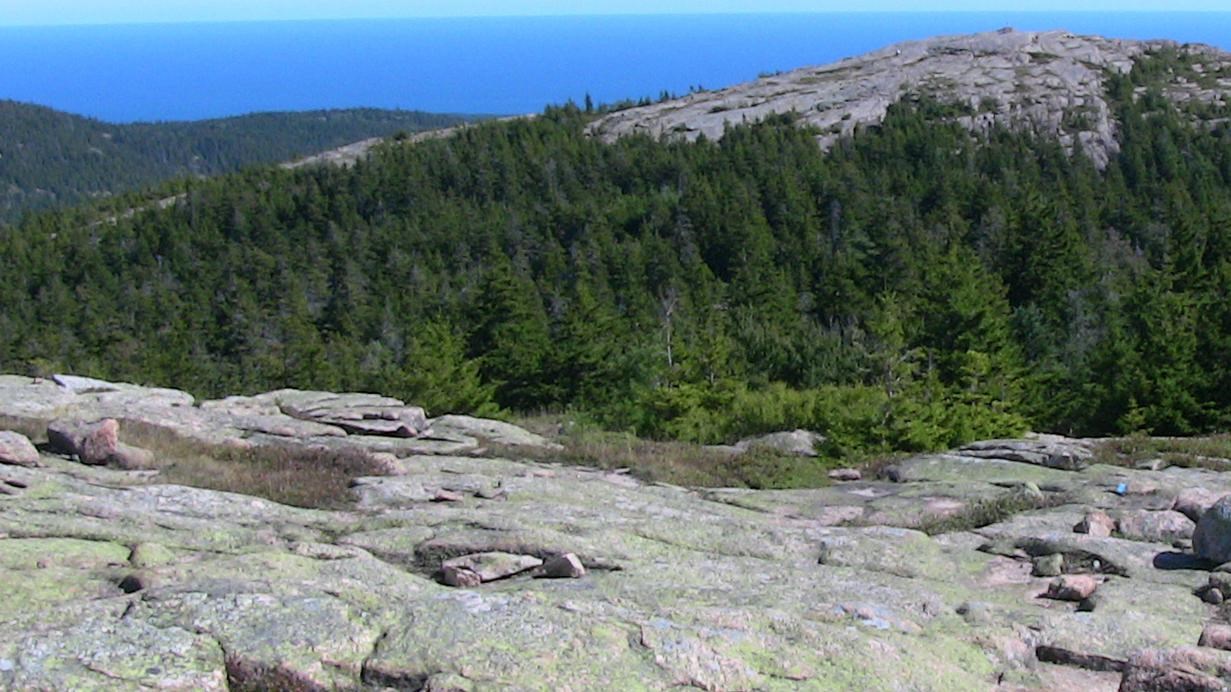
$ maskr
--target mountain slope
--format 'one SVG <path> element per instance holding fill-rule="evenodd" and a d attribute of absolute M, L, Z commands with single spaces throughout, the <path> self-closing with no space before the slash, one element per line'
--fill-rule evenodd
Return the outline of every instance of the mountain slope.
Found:
<path fill-rule="evenodd" d="M 451 126 L 464 121 L 463 117 L 408 111 L 388 111 L 372 109 L 330 110 L 294 113 L 263 113 L 229 118 L 189 122 L 113 124 L 24 103 L 0 100 L 0 202 L 0 222 L 11 221 L 25 211 L 104 197 L 162 180 L 183 175 L 212 175 L 236 170 L 247 165 L 282 161 L 370 138 Z"/>
<path fill-rule="evenodd" d="M 0 236 L 0 371 L 74 371 L 110 379 L 161 382 L 207 395 L 284 387 L 384 392 L 439 410 L 582 411 L 606 427 L 713 444 L 767 431 L 806 428 L 826 434 L 826 455 L 843 456 L 938 448 L 1032 429 L 1093 435 L 1139 431 L 1178 434 L 1224 429 L 1231 420 L 1231 131 L 1220 112 L 1167 96 L 1168 87 L 1196 71 L 1192 56 L 1165 45 L 1136 57 L 1126 74 L 1107 74 L 1105 94 L 1118 148 L 1101 169 L 1054 138 L 1000 126 L 976 135 L 954 117 L 953 106 L 925 97 L 890 104 L 883 121 L 824 151 L 796 115 L 730 128 L 720 140 L 588 137 L 597 116 L 574 106 L 550 109 L 538 118 L 463 127 L 452 136 L 377 145 L 362 165 L 248 169 L 238 174 L 178 182 L 147 194 L 165 205 L 116 203 L 35 216 Z"/>
<path fill-rule="evenodd" d="M 952 115 L 971 130 L 985 132 L 998 125 L 1057 135 L 1069 149 L 1077 141 L 1101 168 L 1118 149 L 1113 113 L 1106 90 L 1110 75 L 1129 73 L 1137 57 L 1171 51 L 1190 68 L 1164 85 L 1170 100 L 1225 105 L 1225 94 L 1231 86 L 1231 55 L 1205 45 L 1180 45 L 1170 41 L 1134 41 L 1075 35 L 1064 31 L 1024 32 L 1005 29 L 996 32 L 907 42 L 822 67 L 801 68 L 732 87 L 620 111 L 595 122 L 592 132 L 606 139 L 637 133 L 719 138 L 727 125 L 759 121 L 772 113 L 798 113 L 800 122 L 821 129 L 820 141 L 826 148 L 858 128 L 883 122 L 889 106 L 906 97 L 928 97 L 960 107 Z"/>

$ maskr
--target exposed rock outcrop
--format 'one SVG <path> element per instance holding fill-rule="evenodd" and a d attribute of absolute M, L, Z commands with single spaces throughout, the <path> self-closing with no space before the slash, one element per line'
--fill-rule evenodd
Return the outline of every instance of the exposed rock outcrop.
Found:
<path fill-rule="evenodd" d="M 1070 148 L 1078 144 L 1102 167 L 1118 149 L 1115 118 L 1105 92 L 1108 74 L 1129 72 L 1136 57 L 1165 48 L 1176 48 L 1193 56 L 1201 70 L 1196 80 L 1178 78 L 1166 86 L 1167 95 L 1174 100 L 1222 103 L 1231 89 L 1231 56 L 1210 46 L 1078 36 L 1064 31 L 1025 32 L 1009 30 L 911 41 L 824 66 L 803 68 L 768 76 L 749 83 L 615 112 L 594 123 L 590 132 L 607 140 L 631 134 L 720 139 L 727 125 L 761 121 L 772 114 L 796 113 L 800 122 L 821 129 L 820 144 L 826 148 L 862 127 L 881 123 L 890 105 L 904 98 L 927 96 L 965 106 L 966 111 L 953 118 L 975 132 L 986 132 L 998 125 L 1053 134 Z"/>
<path fill-rule="evenodd" d="M 209 445 L 347 449 L 389 454 L 393 475 L 355 479 L 352 505 L 334 511 L 296 508 L 249 496 L 158 483 L 158 477 L 43 452 L 36 467 L 0 466 L 0 620 L 0 688 L 53 689 L 164 687 L 200 689 L 524 688 L 885 689 L 1115 689 L 1171 689 L 1227 683 L 1226 652 L 1193 643 L 1216 643 L 1218 610 L 1200 595 L 1231 586 L 1231 577 L 1170 544 L 1168 532 L 1073 533 L 1073 526 L 1093 512 L 1165 527 L 1188 520 L 1171 506 L 1192 487 L 1231 494 L 1231 478 L 1207 469 L 1175 467 L 1157 471 L 1048 460 L 1033 440 L 990 443 L 901 461 L 899 482 L 871 479 L 809 490 L 692 489 L 644 483 L 623 474 L 522 460 L 516 450 L 539 439 L 492 422 L 438 421 L 413 438 L 355 434 L 329 423 L 292 417 L 283 410 L 298 393 L 193 404 L 186 394 L 103 382 L 78 389 L 26 378 L 0 377 L 0 424 L 34 433 L 55 421 L 118 420 L 121 437 Z M 410 406 L 365 395 L 329 407 L 331 418 Z M 467 454 L 421 453 L 447 436 Z M 1089 449 L 1092 443 L 1055 438 L 1048 449 Z M 502 456 L 478 456 L 478 448 L 494 444 Z"/>

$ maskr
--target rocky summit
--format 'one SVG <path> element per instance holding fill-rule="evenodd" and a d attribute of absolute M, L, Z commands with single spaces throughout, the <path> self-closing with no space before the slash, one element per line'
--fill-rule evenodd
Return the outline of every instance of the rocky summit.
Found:
<path fill-rule="evenodd" d="M 826 148 L 860 128 L 882 122 L 890 106 L 903 99 L 925 97 L 963 108 L 955 119 L 975 132 L 986 133 L 997 125 L 1055 136 L 1070 150 L 1077 143 L 1101 168 L 1118 149 L 1115 117 L 1106 92 L 1108 75 L 1129 72 L 1139 56 L 1166 50 L 1180 51 L 1194 62 L 1191 74 L 1175 76 L 1165 87 L 1166 96 L 1176 102 L 1224 103 L 1231 86 L 1231 55 L 1211 46 L 1160 41 L 1135 41 L 1076 35 L 1065 31 L 1029 32 L 1004 29 L 994 32 L 911 41 L 832 64 L 769 75 L 752 82 L 612 113 L 593 124 L 590 132 L 607 140 L 631 134 L 719 139 L 727 126 L 760 121 L 772 114 L 796 113 L 801 123 L 821 129 L 820 144 Z"/>
<path fill-rule="evenodd" d="M 1224 496 L 1231 493 L 1231 476 L 1204 467 L 1107 465 L 1096 441 L 1043 436 L 984 442 L 950 452 L 918 456 L 828 487 L 787 491 L 700 489 L 645 483 L 625 473 L 539 461 L 556 443 L 506 423 L 454 416 L 430 419 L 418 408 L 380 395 L 287 391 L 201 402 L 186 393 L 71 377 L 44 380 L 11 376 L 0 379 L 0 487 L 0 683 L 6 689 L 660 689 L 683 686 L 712 690 L 781 689 L 1225 689 L 1231 682 L 1231 631 L 1223 605 L 1231 580 L 1222 552 L 1231 532 Z M 172 456 L 265 449 L 294 454 L 333 449 L 370 459 L 380 473 L 351 480 L 347 506 L 303 509 L 249 495 L 168 484 Z"/>

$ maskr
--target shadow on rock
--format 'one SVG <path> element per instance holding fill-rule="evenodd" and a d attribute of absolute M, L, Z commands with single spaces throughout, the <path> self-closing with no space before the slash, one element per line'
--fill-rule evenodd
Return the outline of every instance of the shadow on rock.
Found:
<path fill-rule="evenodd" d="M 1209 561 L 1192 554 L 1174 551 L 1166 551 L 1156 555 L 1153 560 L 1153 566 L 1160 570 L 1200 570 L 1207 571 L 1216 566 Z"/>

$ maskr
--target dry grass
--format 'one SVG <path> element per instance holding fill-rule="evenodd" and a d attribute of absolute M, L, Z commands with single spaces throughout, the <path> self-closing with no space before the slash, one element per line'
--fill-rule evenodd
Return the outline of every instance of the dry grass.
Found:
<path fill-rule="evenodd" d="M 1231 471 L 1231 433 L 1210 436 L 1185 438 L 1175 437 L 1150 437 L 1139 435 L 1108 439 L 1100 442 L 1095 451 L 1095 463 L 1123 466 L 1133 466 L 1139 463 L 1156 459 L 1160 459 L 1172 466 L 1204 468 L 1220 471 Z"/>
<path fill-rule="evenodd" d="M 968 531 L 1002 522 L 1019 513 L 1066 504 L 1072 500 L 1063 494 L 1053 493 L 1041 497 L 1018 491 L 1010 491 L 996 497 L 972 502 L 958 512 L 948 515 L 928 518 L 919 525 L 919 530 L 931 535 Z"/>
<path fill-rule="evenodd" d="M 362 450 L 266 445 L 245 449 L 209 445 L 184 439 L 161 429 L 127 423 L 122 430 L 123 440 L 154 452 L 158 474 L 152 481 L 250 495 L 297 507 L 328 509 L 343 509 L 354 503 L 348 489 L 356 477 L 383 475 L 383 467 Z"/>
<path fill-rule="evenodd" d="M 688 443 L 647 440 L 628 434 L 574 428 L 555 437 L 564 449 L 535 451 L 528 454 L 526 449 L 492 450 L 498 454 L 524 458 L 528 456 L 537 460 L 611 470 L 626 469 L 632 475 L 644 481 L 695 487 L 744 487 L 758 489 L 820 487 L 830 484 L 826 473 L 836 466 L 827 460 L 786 455 L 769 450 L 751 450 L 739 455 L 726 450 Z M 518 422 L 533 430 L 545 433 L 552 427 L 538 420 Z"/>

